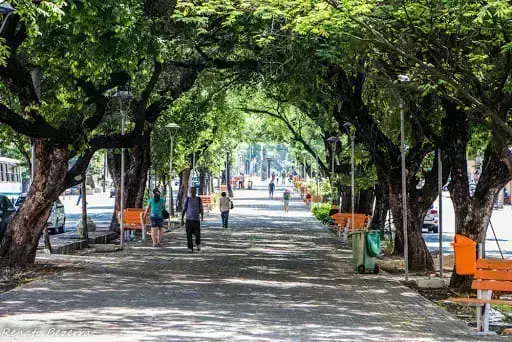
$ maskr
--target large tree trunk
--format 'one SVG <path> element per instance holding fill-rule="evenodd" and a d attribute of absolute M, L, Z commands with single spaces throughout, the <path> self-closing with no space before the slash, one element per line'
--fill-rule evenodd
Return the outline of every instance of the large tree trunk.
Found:
<path fill-rule="evenodd" d="M 67 147 L 57 147 L 52 145 L 47 141 L 39 139 L 35 140 L 35 151 L 38 168 L 37 166 L 34 180 L 29 190 L 26 201 L 9 225 L 0 246 L 0 264 L 4 266 L 25 266 L 34 262 L 37 249 L 41 233 L 46 225 L 49 217 L 51 207 L 53 203 L 64 189 L 64 182 L 68 166 L 68 152 Z"/>
<path fill-rule="evenodd" d="M 182 170 L 179 175 L 180 177 L 180 184 L 177 196 L 176 202 L 176 209 L 178 213 L 182 212 L 183 208 L 183 205 L 185 200 L 188 195 L 189 183 L 189 181 L 191 170 L 190 168 L 185 168 L 187 169 Z"/>
<path fill-rule="evenodd" d="M 227 157 L 226 161 L 227 165 L 226 166 L 226 170 L 227 186 L 228 196 L 232 198 L 234 196 L 233 191 L 230 180 L 231 180 L 230 156 L 230 154 L 231 153 L 227 152 Z"/>
<path fill-rule="evenodd" d="M 413 190 L 409 185 L 407 193 L 408 200 L 407 207 L 408 261 L 410 270 L 434 270 L 434 264 L 433 259 L 427 247 L 422 235 L 422 228 L 423 222 L 426 212 L 432 201 L 420 201 L 417 197 L 412 195 Z M 389 203 L 393 217 L 393 221 L 396 228 L 395 241 L 395 248 L 394 253 L 400 255 L 404 255 L 404 241 L 403 222 L 402 215 L 403 211 L 402 194 L 402 188 L 400 178 L 394 177 L 389 184 Z M 415 201 L 410 201 L 412 197 Z"/>
<path fill-rule="evenodd" d="M 151 156 L 150 133 L 145 135 L 142 143 L 134 146 L 130 149 L 125 149 L 125 166 L 124 189 L 124 208 L 142 208 L 144 205 L 144 196 L 148 171 L 151 164 Z M 109 171 L 115 185 L 115 207 L 111 222 L 110 229 L 114 231 L 119 231 L 119 225 L 115 216 L 115 212 L 120 210 L 121 206 L 121 154 L 109 150 L 108 165 Z"/>
<path fill-rule="evenodd" d="M 454 138 L 446 149 L 451 161 L 452 168 L 449 188 L 453 202 L 455 214 L 455 223 L 456 233 L 463 235 L 479 243 L 484 239 L 492 212 L 494 202 L 498 193 L 511 178 L 507 166 L 502 159 L 502 151 L 508 146 L 494 137 L 488 144 L 486 149 L 482 172 L 473 197 L 471 198 L 469 193 L 468 172 L 466 154 L 469 132 L 465 113 L 457 109 L 456 105 L 452 103 L 445 103 L 445 107 L 451 116 L 451 131 Z M 470 290 L 472 277 L 459 275 L 453 270 L 450 286 Z"/>
<path fill-rule="evenodd" d="M 209 171 L 205 168 L 199 168 L 199 188 L 198 195 L 206 195 L 208 191 L 207 188 L 208 183 L 207 182 L 207 171 Z"/>
<path fill-rule="evenodd" d="M 355 212 L 363 214 L 371 215 L 372 214 L 373 204 L 375 197 L 375 196 L 372 190 L 364 189 L 358 190 L 355 199 Z"/>
<path fill-rule="evenodd" d="M 386 217 L 389 210 L 389 190 L 388 183 L 384 182 L 375 185 L 375 190 L 374 188 L 375 196 L 375 208 L 372 217 L 372 221 L 370 227 L 371 230 L 384 229 L 386 222 Z"/>

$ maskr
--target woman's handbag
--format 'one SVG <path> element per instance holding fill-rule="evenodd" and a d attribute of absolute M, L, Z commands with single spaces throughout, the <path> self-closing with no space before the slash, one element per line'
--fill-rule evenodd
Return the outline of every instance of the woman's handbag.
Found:
<path fill-rule="evenodd" d="M 163 219 L 169 219 L 170 216 L 168 211 L 165 209 L 163 209 L 162 214 Z"/>
<path fill-rule="evenodd" d="M 230 209 L 233 209 L 234 208 L 234 204 L 232 200 L 230 200 Z"/>

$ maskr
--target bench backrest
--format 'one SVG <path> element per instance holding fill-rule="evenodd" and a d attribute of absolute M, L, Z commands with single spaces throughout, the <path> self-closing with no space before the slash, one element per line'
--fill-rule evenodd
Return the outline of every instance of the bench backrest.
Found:
<path fill-rule="evenodd" d="M 140 215 L 146 211 L 144 209 L 136 208 L 128 208 L 123 210 L 123 218 L 124 224 L 129 226 L 130 225 L 140 226 L 141 222 Z M 117 216 L 119 222 L 120 216 L 120 211 L 116 211 Z M 149 217 L 147 217 L 145 221 L 145 223 L 149 223 Z"/>
<path fill-rule="evenodd" d="M 472 284 L 472 288 L 478 290 L 490 290 L 497 291 L 512 292 L 512 260 L 496 259 L 477 259 L 476 270 Z"/>
<path fill-rule="evenodd" d="M 364 229 L 366 224 L 371 218 L 371 217 L 365 214 L 354 214 L 354 221 L 355 221 L 353 225 L 354 229 Z M 338 224 L 345 226 L 347 222 L 347 220 L 352 220 L 352 214 L 350 213 L 337 213 L 331 216 L 337 225 Z"/>
<path fill-rule="evenodd" d="M 207 203 L 211 203 L 213 198 L 212 196 L 208 195 L 199 195 L 199 198 L 200 196 L 202 203 L 203 201 L 203 204 Z"/>

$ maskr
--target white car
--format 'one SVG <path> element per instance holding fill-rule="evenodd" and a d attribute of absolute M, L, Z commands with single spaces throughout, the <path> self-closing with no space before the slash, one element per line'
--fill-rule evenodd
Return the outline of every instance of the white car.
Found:
<path fill-rule="evenodd" d="M 437 208 L 430 206 L 432 207 L 428 210 L 423 222 L 423 229 L 427 229 L 430 234 L 430 232 L 434 233 L 438 233 L 439 225 L 439 217 Z"/>
<path fill-rule="evenodd" d="M 50 216 L 47 222 L 49 231 L 57 233 L 64 233 L 65 221 L 66 221 L 65 214 L 64 206 L 60 200 L 61 199 L 57 199 L 53 204 L 51 208 Z M 18 198 L 14 205 L 18 211 L 25 201 L 26 197 L 26 194 L 21 194 Z"/>
<path fill-rule="evenodd" d="M 57 233 L 64 233 L 65 222 L 66 220 L 64 206 L 58 198 L 53 204 L 48 222 L 47 222 L 49 231 L 50 229 Z"/>

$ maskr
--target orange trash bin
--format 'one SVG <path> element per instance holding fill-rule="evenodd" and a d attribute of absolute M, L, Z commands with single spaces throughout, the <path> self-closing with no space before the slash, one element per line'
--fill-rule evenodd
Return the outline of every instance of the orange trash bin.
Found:
<path fill-rule="evenodd" d="M 459 234 L 456 234 L 454 238 L 452 245 L 454 249 L 455 267 L 456 273 L 460 275 L 474 275 L 476 271 L 476 242 L 469 238 Z"/>

